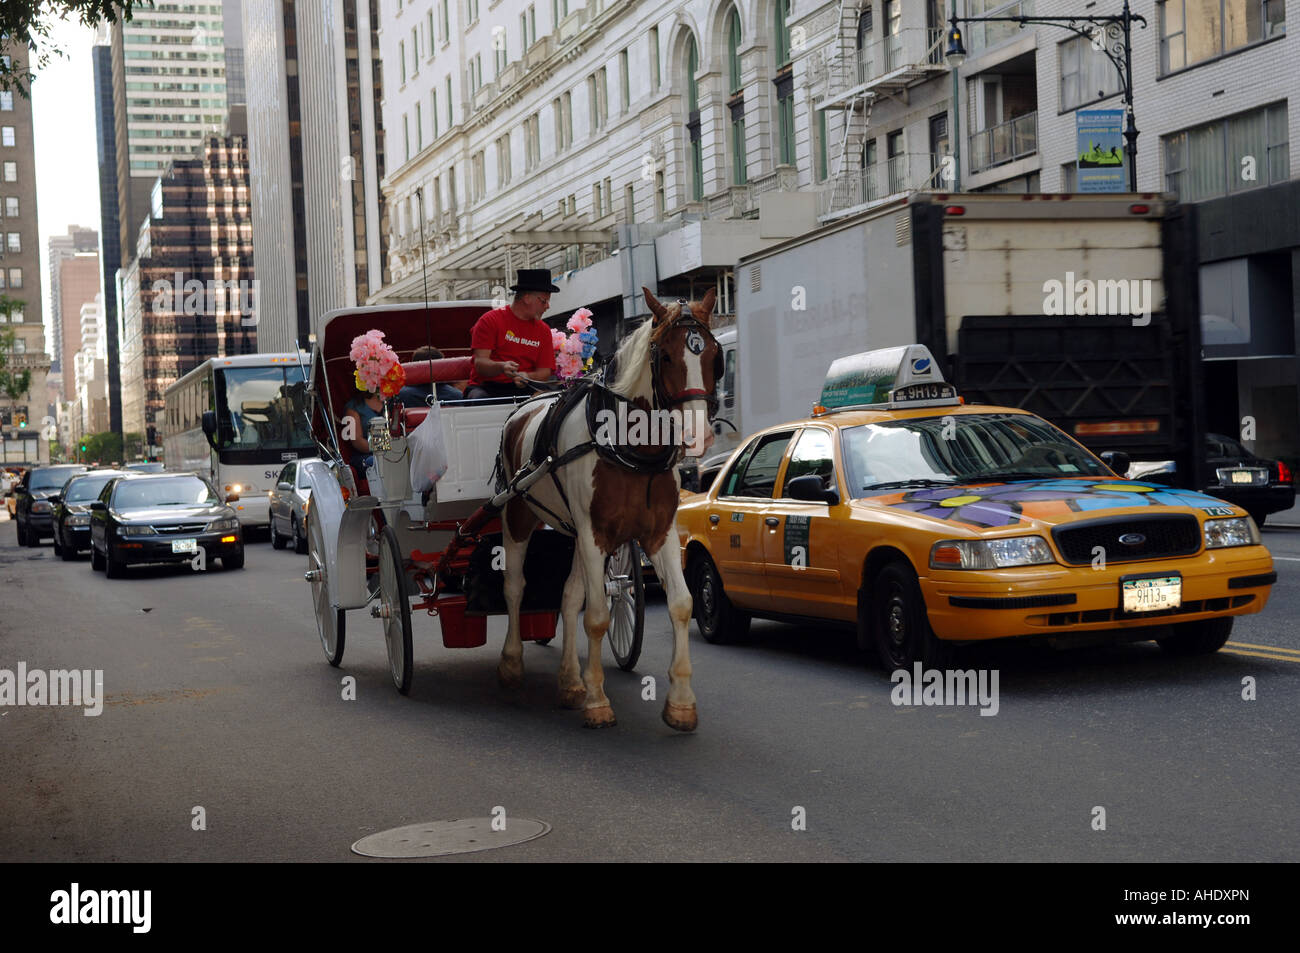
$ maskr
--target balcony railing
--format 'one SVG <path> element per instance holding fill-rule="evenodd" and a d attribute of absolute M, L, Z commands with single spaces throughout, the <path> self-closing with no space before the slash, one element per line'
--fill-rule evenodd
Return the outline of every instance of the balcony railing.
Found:
<path fill-rule="evenodd" d="M 942 171 L 941 162 L 942 158 L 928 153 L 898 155 L 862 169 L 851 170 L 832 180 L 821 194 L 818 214 L 826 215 L 870 205 L 912 192 L 934 190 Z"/>
<path fill-rule="evenodd" d="M 1031 112 L 971 135 L 969 152 L 971 172 L 976 172 L 1018 159 L 1037 152 L 1037 135 L 1036 112 Z"/>
<path fill-rule="evenodd" d="M 906 67 L 923 66 L 944 67 L 943 52 L 943 30 L 939 28 L 908 28 L 873 40 L 864 47 L 856 51 L 856 78 L 858 83 L 864 83 Z"/>

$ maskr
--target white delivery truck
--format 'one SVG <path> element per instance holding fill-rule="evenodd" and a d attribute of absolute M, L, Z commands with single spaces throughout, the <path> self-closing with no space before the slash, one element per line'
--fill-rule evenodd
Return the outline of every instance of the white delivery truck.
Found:
<path fill-rule="evenodd" d="M 743 258 L 736 265 L 735 371 L 726 376 L 738 413 L 726 414 L 742 435 L 811 413 L 831 361 L 844 354 L 916 343 L 925 344 L 966 401 L 1026 408 L 1048 419 L 1096 452 L 1117 451 L 1136 459 L 1175 459 L 1182 484 L 1200 487 L 1204 397 L 1201 385 L 1199 305 L 1193 209 L 1156 194 L 920 194 L 850 217 Z"/>

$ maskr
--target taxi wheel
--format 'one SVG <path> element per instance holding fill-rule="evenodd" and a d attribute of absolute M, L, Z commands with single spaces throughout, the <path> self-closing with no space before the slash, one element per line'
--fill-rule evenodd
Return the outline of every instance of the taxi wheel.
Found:
<path fill-rule="evenodd" d="M 1186 656 L 1215 653 L 1229 640 L 1234 621 L 1232 617 L 1223 617 L 1176 624 L 1171 627 L 1173 634 L 1165 638 L 1156 640 L 1161 649 L 1174 655 Z"/>
<path fill-rule="evenodd" d="M 953 649 L 936 637 L 930 626 L 917 576 L 909 564 L 898 561 L 886 565 L 876 577 L 873 588 L 872 608 L 875 621 L 875 640 L 881 664 L 888 671 L 911 668 L 918 660 L 926 668 L 946 668 L 951 661 Z"/>
<path fill-rule="evenodd" d="M 722 582 L 712 561 L 707 555 L 701 554 L 692 561 L 689 586 L 693 599 L 696 622 L 704 639 L 711 644 L 732 644 L 745 641 L 748 637 L 751 619 L 749 614 L 736 610 L 725 593 Z"/>

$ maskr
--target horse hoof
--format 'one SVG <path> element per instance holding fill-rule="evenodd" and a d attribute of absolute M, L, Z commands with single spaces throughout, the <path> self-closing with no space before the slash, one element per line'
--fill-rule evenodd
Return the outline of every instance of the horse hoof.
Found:
<path fill-rule="evenodd" d="M 611 707 L 607 705 L 596 708 L 586 709 L 584 716 L 584 726 L 588 728 L 599 728 L 612 727 L 617 723 Z"/>
<path fill-rule="evenodd" d="M 586 687 L 581 685 L 573 688 L 559 690 L 559 703 L 562 708 L 572 710 L 581 710 L 584 706 L 586 698 Z"/>
<path fill-rule="evenodd" d="M 500 664 L 497 671 L 498 681 L 501 688 L 511 690 L 520 688 L 523 682 L 523 676 L 522 667 L 508 667 L 503 664 Z"/>
<path fill-rule="evenodd" d="M 695 705 L 679 706 L 666 701 L 662 714 L 663 721 L 670 727 L 678 731 L 689 732 L 696 730 L 698 719 Z"/>

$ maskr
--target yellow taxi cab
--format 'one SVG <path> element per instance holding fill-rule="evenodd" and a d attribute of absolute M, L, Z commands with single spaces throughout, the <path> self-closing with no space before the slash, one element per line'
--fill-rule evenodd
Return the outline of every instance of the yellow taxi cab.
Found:
<path fill-rule="evenodd" d="M 740 641 L 753 617 L 804 622 L 815 620 L 855 625 L 862 649 L 875 648 L 886 669 L 947 665 L 958 644 L 1027 636 L 1053 636 L 1061 643 L 1153 639 L 1173 654 L 1214 653 L 1227 642 L 1235 616 L 1262 611 L 1276 578 L 1270 555 L 1246 510 L 1198 492 L 1123 479 L 1092 453 L 1049 422 L 1020 409 L 964 403 L 942 376 L 925 346 L 913 345 L 839 358 L 832 365 L 813 416 L 763 430 L 742 443 L 707 491 L 682 502 L 676 519 L 699 631 L 710 642 Z"/>

